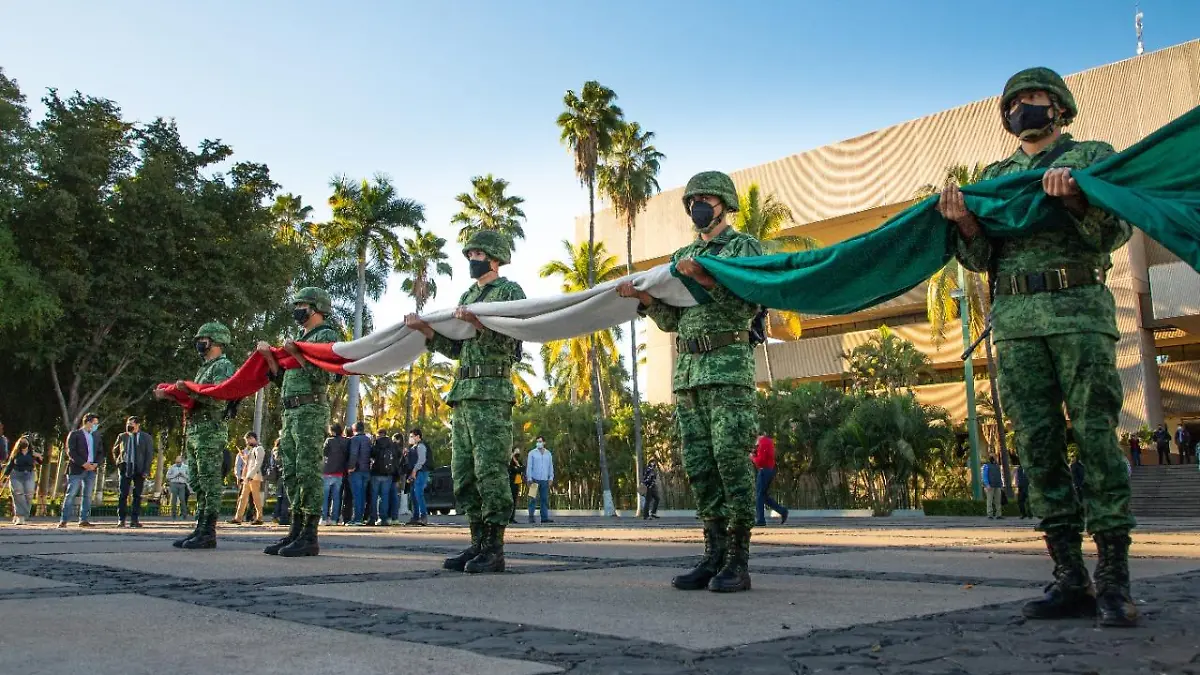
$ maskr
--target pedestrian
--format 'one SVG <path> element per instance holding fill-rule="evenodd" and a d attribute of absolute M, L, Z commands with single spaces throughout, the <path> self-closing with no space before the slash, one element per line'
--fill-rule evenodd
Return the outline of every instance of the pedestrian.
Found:
<path fill-rule="evenodd" d="M 765 433 L 759 435 L 751 460 L 757 470 L 756 491 L 756 526 L 765 526 L 765 508 L 768 506 L 781 516 L 780 525 L 786 524 L 789 513 L 787 508 L 780 505 L 770 497 L 769 490 L 777 471 L 776 463 L 775 446 L 773 439 Z"/>
<path fill-rule="evenodd" d="M 182 451 L 175 459 L 174 463 L 168 468 L 166 478 L 171 497 L 170 515 L 173 519 L 188 518 L 188 488 L 189 480 L 188 467 L 184 462 L 184 455 Z"/>
<path fill-rule="evenodd" d="M 1182 464 L 1188 463 L 1188 454 L 1192 445 L 1191 432 L 1180 423 L 1178 423 L 1174 434 L 1174 438 L 1180 458 L 1179 463 Z"/>
<path fill-rule="evenodd" d="M 85 413 L 82 417 L 80 427 L 69 434 L 66 441 L 68 458 L 68 485 L 62 504 L 61 517 L 57 527 L 61 529 L 66 528 L 77 498 L 81 499 L 78 516 L 80 527 L 94 527 L 88 519 L 90 514 L 92 493 L 94 489 L 97 468 L 100 457 L 100 444 L 98 435 L 99 417 L 93 413 Z"/>
<path fill-rule="evenodd" d="M 1044 196 L 1062 207 L 1032 234 L 996 240 L 986 235 L 958 186 L 949 186 L 940 194 L 937 207 L 943 216 L 957 225 L 956 256 L 968 270 L 987 273 L 995 291 L 991 324 L 997 352 L 1000 395 L 1011 418 L 1042 519 L 1039 525 L 1054 563 L 1054 580 L 1042 598 L 1024 604 L 1026 618 L 1045 619 L 1095 615 L 1098 606 L 1101 626 L 1135 626 L 1139 614 L 1131 599 L 1128 563 L 1129 533 L 1136 523 L 1130 511 L 1130 483 L 1117 442 L 1116 429 L 1124 399 L 1116 361 L 1117 329 L 1113 296 L 1104 284 L 1112 253 L 1130 239 L 1131 225 L 1089 203 L 1072 174 L 1115 154 L 1110 144 L 1097 141 L 1078 142 L 1062 131 L 1079 113 L 1072 94 L 1059 74 L 1047 68 L 1031 68 L 1015 74 L 1004 86 L 998 107 L 1003 127 L 1017 138 L 1019 146 L 1011 156 L 984 169 L 983 180 L 1026 171 L 1041 171 Z M 1064 405 L 1089 474 L 1083 505 L 1077 500 L 1066 463 L 1067 447 Z M 1099 550 L 1094 589 L 1083 559 L 1082 539 L 1085 523 Z"/>
<path fill-rule="evenodd" d="M 409 485 L 409 478 L 411 467 L 415 462 L 416 456 L 415 449 L 408 446 L 406 437 L 398 432 L 392 436 L 394 447 L 399 451 L 396 460 L 396 471 L 392 485 L 393 489 L 392 493 L 390 518 L 393 523 L 399 523 L 401 515 L 411 515 L 413 511 L 412 496 L 412 491 Z"/>
<path fill-rule="evenodd" d="M 982 482 L 985 491 L 987 515 L 988 519 L 1003 519 L 1002 510 L 1002 504 L 1003 478 L 1002 471 L 994 456 L 989 456 L 986 463 L 982 468 Z"/>
<path fill-rule="evenodd" d="M 119 475 L 118 528 L 125 528 L 127 512 L 130 517 L 129 526 L 140 529 L 141 501 L 146 475 L 150 472 L 151 461 L 155 452 L 153 439 L 150 434 L 142 430 L 140 420 L 137 416 L 129 416 L 126 421 L 126 430 L 118 435 L 112 449 Z M 132 505 L 129 504 L 132 489 Z"/>
<path fill-rule="evenodd" d="M 20 437 L 4 464 L 3 476 L 9 479 L 13 509 L 13 525 L 25 525 L 30 513 L 36 490 L 36 482 L 34 474 L 36 466 L 41 464 L 43 457 L 42 453 L 35 451 L 27 437 Z"/>
<path fill-rule="evenodd" d="M 1141 453 L 1141 440 L 1137 435 L 1131 434 L 1129 437 L 1129 453 L 1133 466 L 1142 466 Z"/>
<path fill-rule="evenodd" d="M 443 568 L 471 573 L 504 572 L 504 533 L 513 507 L 506 477 L 507 459 L 505 453 L 512 447 L 512 408 L 515 402 L 515 393 L 511 378 L 513 364 L 521 361 L 522 350 L 520 341 L 486 328 L 469 308 L 471 303 L 521 300 L 526 296 L 519 285 L 499 275 L 499 267 L 510 262 L 512 242 L 506 235 L 490 230 L 482 230 L 472 235 L 463 248 L 474 283 L 460 298 L 455 318 L 473 327 L 475 333 L 466 339 L 456 340 L 435 332 L 429 324 L 414 313 L 405 318 L 406 325 L 424 335 L 431 350 L 458 361 L 456 377 L 446 400 L 453 410 L 452 429 L 452 475 L 457 511 L 466 514 L 471 533 L 471 545 L 459 554 L 444 561 Z"/>
<path fill-rule="evenodd" d="M 291 517 L 283 473 L 283 464 L 280 452 L 280 443 L 281 439 L 277 437 L 273 445 L 268 464 L 267 477 L 275 482 L 276 486 L 275 490 L 276 502 L 274 510 L 274 518 L 277 525 L 290 525 Z"/>
<path fill-rule="evenodd" d="M 391 524 L 391 507 L 392 487 L 396 470 L 397 454 L 399 450 L 386 432 L 379 434 L 372 445 L 370 457 L 371 462 L 369 470 L 376 518 L 373 522 L 378 526 L 387 526 Z M 417 514 L 414 513 L 413 520 L 417 520 Z"/>
<path fill-rule="evenodd" d="M 1170 465 L 1170 442 L 1171 438 L 1169 433 L 1167 432 L 1164 424 L 1160 424 L 1154 432 L 1152 438 L 1156 445 L 1156 449 L 1158 457 L 1158 463 L 1161 465 Z"/>
<path fill-rule="evenodd" d="M 343 434 L 342 424 L 334 423 L 328 428 L 328 434 L 323 447 L 323 488 L 320 526 L 329 526 L 338 524 L 341 519 L 342 486 L 345 475 L 349 453 L 349 440 Z"/>
<path fill-rule="evenodd" d="M 0 462 L 5 462 L 8 460 L 10 452 L 10 445 L 8 440 L 4 434 L 4 427 L 3 422 L 0 422 Z"/>
<path fill-rule="evenodd" d="M 1029 505 L 1029 479 L 1022 465 L 1018 464 L 1015 471 L 1015 482 L 1017 490 L 1018 507 L 1021 519 L 1032 518 L 1032 514 Z"/>
<path fill-rule="evenodd" d="M 656 460 L 650 460 L 643 471 L 642 482 L 645 492 L 645 503 L 643 513 L 643 519 L 658 519 L 657 511 L 660 503 L 659 482 L 658 464 Z"/>
<path fill-rule="evenodd" d="M 175 383 L 175 389 L 188 395 L 194 404 L 188 415 L 185 447 L 188 454 L 190 489 L 196 496 L 196 526 L 192 533 L 173 542 L 173 547 L 189 549 L 216 548 L 216 524 L 221 504 L 224 473 L 223 461 L 227 452 L 228 438 L 227 402 L 191 392 L 182 380 Z M 203 362 L 193 381 L 197 384 L 219 384 L 233 375 L 236 368 L 223 351 L 232 341 L 231 332 L 223 323 L 210 322 L 201 326 L 193 338 L 193 346 Z M 167 395 L 161 391 L 155 391 L 156 398 L 166 399 Z"/>
<path fill-rule="evenodd" d="M 754 357 L 750 331 L 760 308 L 737 297 L 716 282 L 697 260 L 711 255 L 726 258 L 762 255 L 758 239 L 733 229 L 729 214 L 738 211 L 738 194 L 730 176 L 711 170 L 691 177 L 681 197 L 697 234 L 696 240 L 673 253 L 674 272 L 705 289 L 713 301 L 685 308 L 664 304 L 627 281 L 617 286 L 619 296 L 639 299 L 638 314 L 650 317 L 661 331 L 676 333 L 677 357 L 673 385 L 684 466 L 704 528 L 705 552 L 695 569 L 672 580 L 673 587 L 681 590 L 744 591 L 751 587 L 748 565 L 750 538 L 755 516 L 753 467 L 749 457 L 757 424 Z"/>
<path fill-rule="evenodd" d="M 409 477 L 413 482 L 413 490 L 415 506 L 414 513 L 408 524 L 413 525 L 426 525 L 428 514 L 425 497 L 425 489 L 428 482 L 428 446 L 424 443 L 422 433 L 419 428 L 415 428 L 410 431 L 409 438 L 409 447 L 416 452 L 416 461 L 411 465 Z"/>
<path fill-rule="evenodd" d="M 358 421 L 354 427 L 355 434 L 350 440 L 347 470 L 350 482 L 353 501 L 353 511 L 349 523 L 357 525 L 364 525 L 367 486 L 370 480 L 371 449 L 372 441 L 366 433 L 364 423 Z"/>
<path fill-rule="evenodd" d="M 318 525 L 322 514 L 322 463 L 323 435 L 330 423 L 330 409 L 327 391 L 335 376 L 308 362 L 292 340 L 286 340 L 282 347 L 296 362 L 298 367 L 282 372 L 267 343 L 260 342 L 257 349 L 267 362 L 272 378 L 279 383 L 283 405 L 280 453 L 283 466 L 283 475 L 291 513 L 291 525 L 287 535 L 264 549 L 264 554 L 288 557 L 319 555 Z M 325 290 L 307 286 L 292 296 L 292 317 L 302 328 L 301 342 L 329 344 L 341 340 L 341 332 L 328 321 L 332 308 L 330 296 Z"/>
<path fill-rule="evenodd" d="M 549 514 L 549 490 L 554 478 L 553 455 L 547 447 L 543 436 L 538 436 L 535 441 L 535 448 L 529 452 L 526 467 L 526 482 L 532 486 L 536 485 L 537 493 L 536 501 L 540 508 L 541 523 L 552 523 Z M 535 505 L 535 500 L 531 491 L 528 507 L 528 523 L 534 523 Z"/>
<path fill-rule="evenodd" d="M 524 480 L 524 466 L 521 459 L 521 452 L 519 448 L 514 447 L 511 454 L 509 464 L 509 474 L 510 488 L 513 500 L 513 505 L 509 520 L 509 524 L 518 524 L 515 515 L 515 511 L 518 499 Z"/>
<path fill-rule="evenodd" d="M 244 435 L 245 446 L 242 451 L 245 457 L 243 465 L 241 480 L 241 488 L 234 517 L 230 522 L 234 524 L 240 524 L 250 502 L 254 503 L 255 515 L 252 525 L 263 525 L 263 494 L 262 490 L 264 454 L 257 435 L 251 431 Z"/>

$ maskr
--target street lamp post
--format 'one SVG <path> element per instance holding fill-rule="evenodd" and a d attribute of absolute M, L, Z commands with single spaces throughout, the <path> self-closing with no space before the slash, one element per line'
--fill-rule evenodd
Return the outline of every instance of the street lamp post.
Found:
<path fill-rule="evenodd" d="M 965 291 L 966 287 L 965 270 L 960 263 L 957 267 L 958 289 L 952 291 L 951 296 L 958 300 L 963 337 L 964 351 L 964 375 L 966 395 L 968 432 L 971 454 L 972 493 L 975 500 L 982 499 L 978 429 L 974 384 L 973 362 L 971 355 L 971 342 L 969 298 Z"/>

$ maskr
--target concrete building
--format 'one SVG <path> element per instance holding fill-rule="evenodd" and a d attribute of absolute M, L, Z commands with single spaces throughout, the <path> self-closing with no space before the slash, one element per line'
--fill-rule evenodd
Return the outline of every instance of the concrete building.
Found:
<path fill-rule="evenodd" d="M 913 195 L 921 185 L 940 182 L 948 165 L 988 163 L 1012 154 L 1016 141 L 1001 128 L 996 96 L 732 173 L 740 191 L 755 182 L 791 207 L 798 224 L 786 233 L 813 236 L 827 246 L 872 229 L 913 203 Z M 1119 326 L 1118 363 L 1125 391 L 1121 430 L 1179 420 L 1200 423 L 1200 275 L 1138 230 L 1128 245 L 1114 253 L 1108 284 L 1116 299 Z M 1122 150 L 1200 103 L 1200 44 L 1197 40 L 1065 77 L 1082 111 L 1069 130 L 1079 140 L 1102 139 Z M 805 317 L 801 336 L 768 345 L 772 374 L 775 380 L 841 381 L 846 365 L 842 355 L 865 341 L 880 324 L 887 324 L 930 356 L 938 373 L 932 383 L 917 388 L 919 399 L 945 407 L 957 420 L 965 418 L 966 409 L 961 360 L 961 332 L 951 331 L 941 349 L 934 348 L 925 316 L 925 288 L 921 286 L 900 297 L 852 315 Z M 672 252 L 695 236 L 680 203 L 682 187 L 657 194 L 640 217 L 633 241 L 634 258 L 641 269 L 666 261 Z M 647 328 L 648 401 L 671 401 L 671 378 L 675 354 L 673 340 L 650 324 Z M 597 236 L 612 251 L 624 251 L 625 233 L 609 209 L 596 215 Z M 757 351 L 759 384 L 768 382 L 763 348 Z M 576 221 L 576 241 L 587 240 L 587 215 Z M 976 374 L 986 373 L 982 358 L 977 363 Z"/>

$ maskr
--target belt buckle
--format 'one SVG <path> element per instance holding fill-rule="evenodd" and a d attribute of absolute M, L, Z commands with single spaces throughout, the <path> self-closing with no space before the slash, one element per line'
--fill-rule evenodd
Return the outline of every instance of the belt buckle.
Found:
<path fill-rule="evenodd" d="M 705 352 L 711 352 L 713 348 L 712 347 L 712 341 L 710 335 L 703 335 L 700 339 L 702 350 Z"/>
<path fill-rule="evenodd" d="M 476 366 L 472 366 L 473 377 L 476 378 L 482 377 L 482 366 L 478 365 L 474 365 Z"/>
<path fill-rule="evenodd" d="M 1016 295 L 1020 293 L 1019 286 L 1019 275 L 1011 275 L 1009 279 L 1009 284 L 1011 291 L 1011 295 Z"/>
<path fill-rule="evenodd" d="M 1059 290 L 1068 288 L 1069 284 L 1067 270 L 1065 267 L 1061 267 L 1053 270 L 1058 279 L 1059 285 Z"/>

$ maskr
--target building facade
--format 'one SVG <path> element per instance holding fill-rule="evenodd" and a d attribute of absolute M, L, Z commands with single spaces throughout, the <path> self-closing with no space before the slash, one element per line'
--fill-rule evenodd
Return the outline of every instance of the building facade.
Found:
<path fill-rule="evenodd" d="M 915 193 L 923 184 L 940 184 L 948 166 L 986 164 L 1011 154 L 1017 143 L 1002 129 L 996 96 L 730 174 L 741 191 L 754 183 L 791 207 L 797 224 L 785 234 L 805 234 L 827 246 L 872 229 L 913 203 Z M 1121 431 L 1179 421 L 1198 424 L 1192 436 L 1200 438 L 1200 273 L 1137 230 L 1130 243 L 1112 255 L 1114 265 L 1107 282 L 1116 299 L 1119 326 L 1118 363 L 1125 392 Z M 948 330 L 945 343 L 935 347 L 926 315 L 925 287 L 919 287 L 896 299 L 851 315 L 804 317 L 802 335 L 757 349 L 757 373 L 760 386 L 773 380 L 840 381 L 845 377 L 844 355 L 884 323 L 929 355 L 936 374 L 916 390 L 919 399 L 944 407 L 959 421 L 965 417 L 961 331 Z M 1197 40 L 1068 76 L 1066 80 L 1082 111 L 1069 130 L 1077 140 L 1103 139 L 1121 150 L 1200 104 L 1200 44 Z M 695 234 L 680 204 L 682 187 L 665 191 L 653 198 L 639 218 L 633 241 L 634 262 L 640 270 L 661 263 Z M 674 341 L 646 321 L 647 401 L 670 402 Z M 609 209 L 596 214 L 597 237 L 611 250 L 624 251 L 625 231 Z M 576 241 L 587 240 L 587 216 L 576 221 Z M 976 376 L 987 372 L 979 349 Z"/>

